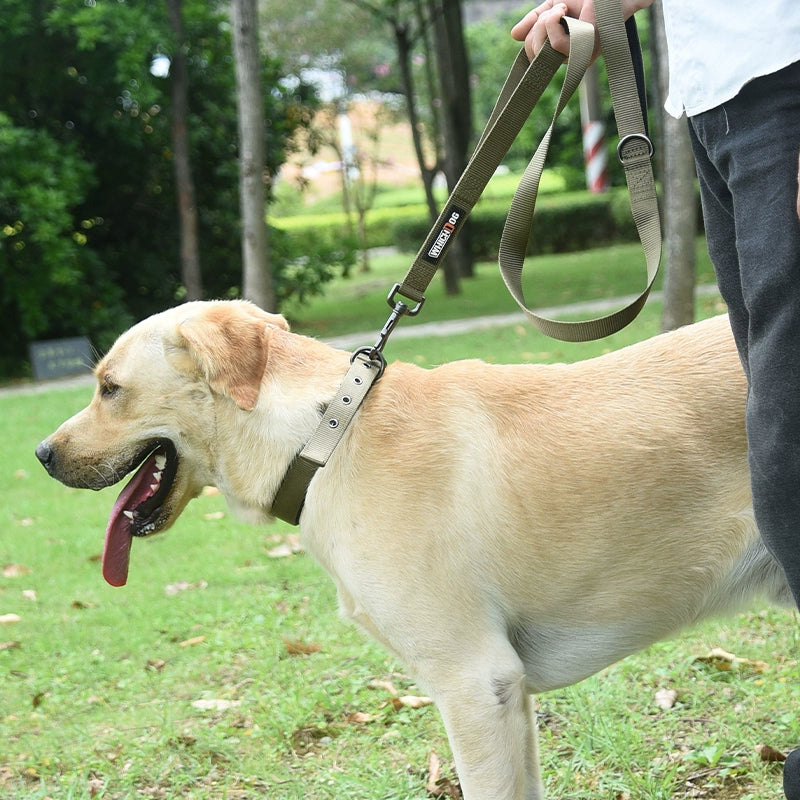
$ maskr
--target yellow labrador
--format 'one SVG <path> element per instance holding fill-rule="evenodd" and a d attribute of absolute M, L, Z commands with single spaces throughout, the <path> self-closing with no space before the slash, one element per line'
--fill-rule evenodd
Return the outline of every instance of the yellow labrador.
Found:
<path fill-rule="evenodd" d="M 762 545 L 754 525 L 749 489 L 744 422 L 746 386 L 724 315 L 574 366 L 493 365 L 467 360 L 428 370 L 402 363 L 391 364 L 372 390 L 330 460 L 311 482 L 300 523 L 305 547 L 335 579 L 342 610 L 403 660 L 433 696 L 443 716 L 466 800 L 539 800 L 543 796 L 530 694 L 575 683 L 617 660 L 710 615 L 739 610 L 757 596 L 792 603 L 781 571 Z M 112 509 L 104 557 L 104 575 L 112 585 L 126 582 L 131 539 L 168 528 L 206 484 L 218 486 L 234 510 L 252 521 L 267 521 L 273 496 L 290 462 L 312 434 L 349 366 L 349 354 L 290 332 L 284 320 L 243 302 L 190 303 L 154 316 L 124 333 L 96 369 L 98 385 L 92 403 L 39 445 L 36 453 L 52 476 L 70 486 L 100 489 L 137 470 Z"/>

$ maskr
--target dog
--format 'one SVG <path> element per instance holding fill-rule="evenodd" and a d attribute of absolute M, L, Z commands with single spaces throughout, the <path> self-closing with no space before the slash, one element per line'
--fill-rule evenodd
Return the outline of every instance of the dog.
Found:
<path fill-rule="evenodd" d="M 492 365 L 471 359 L 427 369 L 404 363 L 391 363 L 371 390 L 332 456 L 310 483 L 299 524 L 305 547 L 335 580 L 341 610 L 404 662 L 439 705 L 465 799 L 542 800 L 533 695 L 575 683 L 662 638 L 669 637 L 704 618 L 743 610 L 756 598 L 793 605 L 783 574 L 758 537 L 751 506 L 744 417 L 747 387 L 726 316 L 721 316 L 573 365 Z M 291 332 L 284 319 L 243 301 L 192 302 L 150 317 L 123 334 L 96 367 L 97 387 L 90 404 L 37 446 L 36 454 L 51 476 L 71 487 L 101 489 L 136 471 L 114 505 L 106 534 L 103 573 L 112 585 L 125 583 L 132 539 L 169 528 L 190 500 L 209 484 L 219 488 L 233 511 L 252 522 L 268 522 L 273 497 L 290 463 L 313 433 L 349 367 L 349 354 Z"/>

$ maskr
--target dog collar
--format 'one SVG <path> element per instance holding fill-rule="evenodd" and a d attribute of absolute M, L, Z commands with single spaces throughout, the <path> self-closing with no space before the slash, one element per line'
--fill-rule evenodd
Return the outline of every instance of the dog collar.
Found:
<path fill-rule="evenodd" d="M 326 409 L 316 431 L 290 464 L 274 497 L 270 511 L 272 515 L 293 525 L 298 525 L 308 488 L 317 470 L 325 465 L 344 434 L 358 409 L 372 386 L 383 373 L 386 363 L 381 353 L 373 348 L 365 347 L 356 351 L 351 358 L 351 364 L 337 393 Z"/>

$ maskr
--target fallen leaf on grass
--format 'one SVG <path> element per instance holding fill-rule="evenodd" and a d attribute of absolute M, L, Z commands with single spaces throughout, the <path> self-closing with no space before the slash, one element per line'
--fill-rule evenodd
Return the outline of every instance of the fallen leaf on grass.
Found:
<path fill-rule="evenodd" d="M 207 588 L 208 586 L 207 582 L 202 580 L 195 583 L 191 583 L 184 581 L 180 581 L 167 585 L 164 590 L 166 595 L 171 596 L 190 590 L 198 589 L 202 590 Z"/>
<path fill-rule="evenodd" d="M 395 709 L 398 710 L 403 707 L 417 709 L 433 704 L 432 698 L 423 696 L 406 695 L 401 697 L 394 697 L 391 702 Z"/>
<path fill-rule="evenodd" d="M 13 624 L 19 623 L 21 621 L 21 617 L 19 615 L 12 613 L 0 615 L 0 625 Z"/>
<path fill-rule="evenodd" d="M 201 643 L 207 638 L 203 635 L 199 636 L 193 637 L 179 643 L 179 647 L 187 647 L 196 645 Z"/>
<path fill-rule="evenodd" d="M 662 688 L 655 693 L 655 701 L 659 708 L 665 711 L 673 708 L 677 700 L 677 690 Z"/>
<path fill-rule="evenodd" d="M 762 744 L 756 746 L 755 749 L 758 754 L 761 761 L 768 762 L 782 762 L 786 760 L 786 754 L 770 745 Z"/>
<path fill-rule="evenodd" d="M 298 655 L 309 655 L 318 652 L 322 650 L 322 646 L 317 643 L 306 643 L 301 641 L 288 639 L 287 637 L 282 637 L 282 638 L 287 654 L 291 656 Z"/>
<path fill-rule="evenodd" d="M 448 798 L 452 800 L 460 800 L 463 796 L 459 784 L 452 781 L 448 778 L 441 775 L 441 766 L 440 761 L 436 753 L 432 751 L 429 756 L 428 769 L 428 778 L 426 786 L 426 790 L 429 795 L 437 798 L 441 797 Z"/>
<path fill-rule="evenodd" d="M 31 569 L 21 564 L 7 564 L 3 566 L 2 571 L 3 577 L 12 578 L 23 576 L 31 573 Z"/>
<path fill-rule="evenodd" d="M 22 591 L 23 598 L 24 598 L 33 602 L 37 602 L 37 594 L 35 590 L 28 589 Z"/>
<path fill-rule="evenodd" d="M 392 682 L 387 680 L 375 680 L 368 683 L 368 688 L 373 689 L 384 689 L 392 695 L 397 697 L 398 693 Z"/>
<path fill-rule="evenodd" d="M 203 519 L 207 521 L 214 521 L 223 519 L 227 516 L 224 511 L 216 511 L 214 512 L 210 512 L 203 515 Z"/>
<path fill-rule="evenodd" d="M 20 641 L 8 641 L 6 642 L 0 642 L 0 651 L 2 651 L 16 648 L 20 646 Z"/>
<path fill-rule="evenodd" d="M 273 548 L 267 550 L 267 556 L 274 559 L 281 558 L 285 558 L 293 555 L 290 547 L 287 543 L 283 543 Z"/>
<path fill-rule="evenodd" d="M 215 699 L 199 699 L 191 703 L 192 707 L 202 710 L 214 710 L 218 711 L 227 710 L 241 705 L 241 701 L 237 700 Z"/>
<path fill-rule="evenodd" d="M 274 547 L 267 550 L 267 555 L 271 558 L 284 558 L 304 551 L 304 549 L 300 541 L 300 537 L 295 534 L 287 534 L 283 542 Z"/>
<path fill-rule="evenodd" d="M 765 661 L 753 660 L 738 657 L 718 647 L 714 647 L 708 655 L 695 658 L 695 662 L 705 664 L 719 671 L 729 671 L 733 669 L 742 669 L 754 672 L 760 674 L 768 670 L 769 666 Z"/>
<path fill-rule="evenodd" d="M 364 712 L 355 712 L 348 715 L 344 719 L 344 721 L 349 724 L 365 724 L 371 722 L 376 718 L 372 715 Z"/>
<path fill-rule="evenodd" d="M 150 671 L 161 672 L 166 665 L 166 661 L 162 659 L 149 659 L 146 663 L 146 669 Z"/>

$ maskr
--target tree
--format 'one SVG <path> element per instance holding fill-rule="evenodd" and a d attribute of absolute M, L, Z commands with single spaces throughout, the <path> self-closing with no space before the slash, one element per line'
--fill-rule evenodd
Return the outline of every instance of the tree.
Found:
<path fill-rule="evenodd" d="M 21 372 L 29 340 L 84 334 L 102 352 L 128 324 L 185 298 L 191 290 L 181 269 L 175 159 L 173 82 L 150 73 L 154 55 L 177 53 L 165 3 L 126 0 L 118 3 L 66 3 L 51 1 L 0 0 L 4 21 L 0 34 L 3 68 L 0 72 L 0 164 L 0 349 L 0 370 L 7 375 Z M 188 90 L 186 135 L 192 157 L 196 199 L 198 248 L 204 258 L 202 281 L 207 297 L 239 296 L 242 276 L 241 254 L 229 245 L 239 226 L 237 194 L 235 86 L 229 18 L 224 8 L 199 0 L 182 0 Z M 261 135 L 266 144 L 266 178 L 276 176 L 296 130 L 310 124 L 314 95 L 306 84 L 284 85 L 282 65 L 270 57 L 259 60 L 266 109 Z M 323 263 L 323 249 L 305 264 L 292 254 L 293 242 L 283 242 L 279 253 L 281 297 L 286 298 L 315 292 L 333 272 Z M 332 263 L 348 257 L 343 250 Z"/>
<path fill-rule="evenodd" d="M 661 129 L 663 202 L 662 213 L 664 236 L 664 276 L 662 330 L 670 330 L 695 321 L 694 291 L 695 283 L 695 239 L 697 231 L 697 209 L 695 193 L 695 166 L 685 120 L 672 117 L 663 110 L 663 102 L 659 102 Z M 658 80 L 660 99 L 667 96 L 666 42 L 663 15 L 660 3 L 655 3 L 650 16 L 658 68 Z"/>
<path fill-rule="evenodd" d="M 240 204 L 242 219 L 243 296 L 265 309 L 272 310 L 276 308 L 274 289 L 267 259 L 267 232 L 265 218 L 265 199 L 264 176 L 265 163 L 264 142 L 264 103 L 261 89 L 258 41 L 258 17 L 256 0 L 232 0 L 231 7 L 232 17 L 239 142 L 240 186 Z"/>
<path fill-rule="evenodd" d="M 180 250 L 181 276 L 188 300 L 202 299 L 203 293 L 199 253 L 198 224 L 195 189 L 191 166 L 189 137 L 188 133 L 189 99 L 188 74 L 186 59 L 186 43 L 183 20 L 182 0 L 167 0 L 168 19 L 174 38 L 174 49 L 170 66 L 172 90 L 171 128 L 178 213 L 180 224 Z"/>
<path fill-rule="evenodd" d="M 471 145 L 470 75 L 459 0 L 351 0 L 347 3 L 316 1 L 313 11 L 292 28 L 292 22 L 280 13 L 285 4 L 270 3 L 271 43 L 290 42 L 304 52 L 315 54 L 310 63 L 336 64 L 353 80 L 352 87 L 391 89 L 404 95 L 415 150 L 432 221 L 439 216 L 432 190 L 434 177 L 444 169 L 450 187 L 454 186 L 466 163 Z M 458 293 L 459 276 L 471 274 L 472 250 L 468 243 L 469 227 L 465 225 L 444 263 L 445 286 L 448 293 Z M 380 45 L 387 28 L 391 31 L 398 68 L 380 80 L 368 65 L 375 66 L 377 54 L 386 55 Z M 425 69 L 422 92 L 418 93 L 412 63 L 414 55 L 422 57 Z M 346 34 L 355 27 L 362 33 L 357 38 Z M 360 13 L 358 17 L 342 22 L 341 16 Z M 375 27 L 378 22 L 384 26 L 383 34 Z M 427 158 L 424 132 L 428 134 Z M 435 63 L 437 82 L 432 80 Z M 365 41 L 371 50 L 365 51 Z"/>
<path fill-rule="evenodd" d="M 366 0 L 350 0 L 354 5 L 367 10 L 376 18 L 384 21 L 392 32 L 394 38 L 399 77 L 399 88 L 404 98 L 406 113 L 411 133 L 413 146 L 423 185 L 428 212 L 432 223 L 438 218 L 439 211 L 433 190 L 435 176 L 442 172 L 444 164 L 439 107 L 433 100 L 435 96 L 435 77 L 432 67 L 434 61 L 427 14 L 422 0 L 409 1 L 395 0 L 380 5 Z M 421 46 L 425 70 L 424 74 L 429 106 L 428 125 L 424 124 L 418 109 L 419 97 L 412 62 L 413 52 Z M 430 165 L 426 156 L 426 130 L 428 148 L 434 155 Z"/>
<path fill-rule="evenodd" d="M 468 162 L 472 140 L 472 121 L 471 98 L 469 81 L 470 69 L 464 35 L 460 0 L 428 0 L 429 13 L 436 39 L 435 48 L 437 59 L 442 117 L 442 133 L 445 143 L 445 172 L 449 191 L 453 190 Z M 462 227 L 444 263 L 445 287 L 447 294 L 456 294 L 460 291 L 459 277 L 472 277 L 474 261 L 470 244 L 470 227 L 468 223 Z"/>
<path fill-rule="evenodd" d="M 115 317 L 120 325 L 129 323 L 121 292 L 109 278 L 96 254 L 87 245 L 94 219 L 76 220 L 73 211 L 85 197 L 93 180 L 92 171 L 74 145 L 63 145 L 47 132 L 13 125 L 7 114 L 0 113 L 0 231 L 0 376 L 18 375 L 29 342 L 39 338 L 53 338 L 81 333 L 100 341 Z"/>

